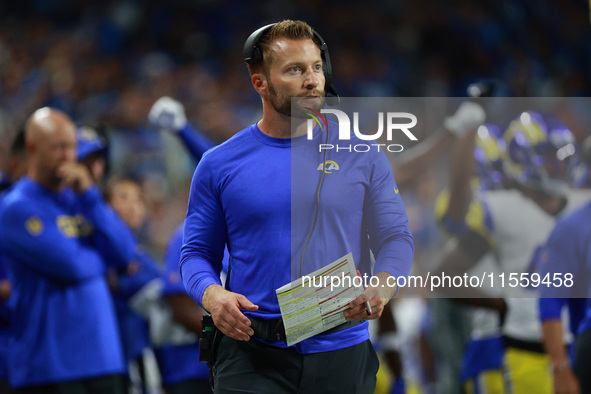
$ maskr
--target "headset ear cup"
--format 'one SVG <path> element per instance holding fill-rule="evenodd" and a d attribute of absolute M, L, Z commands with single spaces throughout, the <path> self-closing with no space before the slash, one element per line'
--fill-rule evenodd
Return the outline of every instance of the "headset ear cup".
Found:
<path fill-rule="evenodd" d="M 316 39 L 320 43 L 321 59 L 322 57 L 324 76 L 325 74 L 325 90 L 327 98 L 329 94 L 333 96 L 338 97 L 338 93 L 334 87 L 332 83 L 332 66 L 329 54 L 327 45 L 324 39 L 313 29 L 313 33 Z M 327 105 L 337 105 L 335 104 L 331 104 L 327 101 Z M 337 102 L 337 104 L 340 100 L 340 97 Z"/>
<path fill-rule="evenodd" d="M 323 43 L 320 49 L 321 51 L 321 56 L 323 64 L 323 70 L 325 78 L 325 90 L 327 94 L 330 93 L 332 94 L 331 88 L 332 86 L 332 69 L 329 55 L 328 54 L 327 47 L 325 43 Z"/>
<path fill-rule="evenodd" d="M 254 64 L 262 61 L 262 54 L 260 50 L 256 45 L 261 36 L 276 23 L 274 23 L 262 27 L 253 32 L 247 39 L 244 45 L 242 53 L 244 60 L 247 64 Z"/>
<path fill-rule="evenodd" d="M 259 63 L 263 61 L 263 57 L 260 48 L 259 48 L 255 46 L 252 50 L 251 55 L 251 63 L 254 64 Z"/>

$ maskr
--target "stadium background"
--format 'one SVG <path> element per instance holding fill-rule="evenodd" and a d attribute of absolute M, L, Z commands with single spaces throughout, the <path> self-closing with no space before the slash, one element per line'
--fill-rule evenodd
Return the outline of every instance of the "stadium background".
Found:
<path fill-rule="evenodd" d="M 335 84 L 343 97 L 429 96 L 465 96 L 468 84 L 485 79 L 500 81 L 500 96 L 590 96 L 591 47 L 588 3 L 582 0 L 556 1 L 543 0 L 491 1 L 448 0 L 350 1 L 209 1 L 205 0 L 127 1 L 24 0 L 0 3 L 0 169 L 4 169 L 10 141 L 33 110 L 46 105 L 65 110 L 78 124 L 103 123 L 109 126 L 111 143 L 110 162 L 112 174 L 128 175 L 142 181 L 150 217 L 143 226 L 140 241 L 158 258 L 175 227 L 184 219 L 189 181 L 195 166 L 176 137 L 148 127 L 147 116 L 154 101 L 165 94 L 183 102 L 190 122 L 217 143 L 261 118 L 260 100 L 251 86 L 240 54 L 244 40 L 256 27 L 286 18 L 307 20 L 326 39 L 333 63 Z M 445 186 L 449 157 L 444 156 L 439 166 L 421 176 L 403 193 L 420 259 L 439 248 L 442 241 L 432 218 L 434 196 Z"/>
<path fill-rule="evenodd" d="M 144 180 L 153 221 L 165 221 L 155 226 L 159 232 L 148 230 L 144 240 L 160 249 L 182 214 L 184 201 L 174 201 L 183 191 L 194 167 L 176 140 L 147 128 L 147 113 L 155 100 L 166 94 L 184 103 L 190 121 L 213 140 L 220 142 L 260 118 L 260 102 L 250 83 L 241 56 L 241 48 L 247 35 L 261 25 L 286 18 L 305 19 L 327 39 L 334 65 L 335 81 L 341 95 L 353 97 L 430 96 L 464 96 L 467 84 L 487 77 L 503 81 L 502 96 L 586 96 L 591 92 L 591 52 L 588 5 L 584 0 L 554 1 L 545 0 L 489 1 L 450 0 L 352 1 L 262 1 L 258 2 L 190 0 L 151 1 L 79 1 L 24 0 L 16 2 L 0 2 L 0 157 L 5 158 L 10 139 L 34 109 L 47 105 L 64 110 L 79 123 L 105 122 L 111 129 L 113 140 L 111 163 L 114 173 L 126 173 Z"/>
<path fill-rule="evenodd" d="M 184 189 L 194 167 L 176 141 L 147 128 L 147 114 L 154 100 L 168 94 L 184 103 L 190 122 L 218 143 L 260 118 L 260 102 L 250 84 L 240 54 L 245 37 L 258 26 L 285 18 L 299 18 L 307 21 L 319 31 L 327 41 L 334 65 L 335 81 L 341 95 L 353 97 L 430 96 L 464 96 L 467 84 L 486 78 L 503 81 L 502 96 L 585 96 L 591 91 L 590 69 L 591 50 L 588 4 L 581 0 L 557 1 L 541 0 L 499 1 L 439 0 L 360 1 L 259 1 L 255 2 L 191 0 L 150 1 L 77 1 L 24 0 L 0 3 L 0 155 L 3 159 L 12 136 L 34 109 L 47 105 L 65 110 L 78 123 L 104 122 L 111 128 L 113 143 L 111 162 L 114 173 L 128 173 L 144 180 L 153 221 L 170 219 L 170 223 L 159 223 L 157 235 L 148 229 L 144 241 L 161 248 L 182 214 L 182 202 L 173 201 Z"/>

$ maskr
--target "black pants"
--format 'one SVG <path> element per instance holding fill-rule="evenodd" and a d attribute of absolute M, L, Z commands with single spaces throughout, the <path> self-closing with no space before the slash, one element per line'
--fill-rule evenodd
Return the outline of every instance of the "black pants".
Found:
<path fill-rule="evenodd" d="M 215 382 L 215 394 L 236 393 L 274 393 L 343 393 L 372 394 L 376 384 L 376 375 L 379 365 L 377 356 L 369 340 L 351 347 L 334 351 L 302 355 L 292 348 L 283 349 L 267 345 L 253 339 L 247 342 L 238 341 L 226 336 L 221 341 L 218 355 Z"/>
<path fill-rule="evenodd" d="M 166 394 L 205 394 L 212 393 L 208 379 L 195 379 L 191 380 L 169 386 L 165 386 L 164 389 Z"/>
<path fill-rule="evenodd" d="M 587 330 L 577 338 L 575 350 L 575 372 L 579 380 L 581 393 L 591 393 L 591 373 L 590 375 L 591 367 L 591 330 Z"/>
<path fill-rule="evenodd" d="M 0 394 L 12 394 L 13 392 L 8 382 L 8 380 L 2 379 L 0 379 Z"/>
<path fill-rule="evenodd" d="M 93 378 L 47 385 L 26 387 L 15 390 L 15 393 L 22 394 L 125 394 L 124 387 L 125 387 L 123 375 L 109 375 L 104 377 Z"/>

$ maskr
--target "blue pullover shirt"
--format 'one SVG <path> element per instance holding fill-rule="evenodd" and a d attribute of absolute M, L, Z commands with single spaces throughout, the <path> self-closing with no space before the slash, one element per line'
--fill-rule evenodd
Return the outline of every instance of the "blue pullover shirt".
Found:
<path fill-rule="evenodd" d="M 387 157 L 374 146 L 369 152 L 329 151 L 325 160 L 318 144 L 324 143 L 325 133 L 316 131 L 311 141 L 305 136 L 284 139 L 271 137 L 261 132 L 256 123 L 205 154 L 197 167 L 192 183 L 181 254 L 181 272 L 186 289 L 197 302 L 201 303 L 204 290 L 211 284 L 219 284 L 225 244 L 231 257 L 227 289 L 245 296 L 260 308 L 253 312 L 244 311 L 246 315 L 269 319 L 281 317 L 275 290 L 296 278 L 318 269 L 351 252 L 358 268 L 365 273 L 385 271 L 396 277 L 408 275 L 412 261 L 414 246 L 403 204 Z M 356 345 L 368 339 L 367 322 L 338 332 L 315 336 L 294 345 L 299 353 L 313 353 L 334 350 Z M 317 223 L 300 268 L 300 260 L 314 219 L 318 182 L 324 172 Z M 353 137 L 350 141 L 338 141 L 338 132 L 332 132 L 328 144 L 373 144 Z M 375 267 L 370 267 L 370 249 L 376 257 Z M 331 130 L 338 130 L 336 123 L 328 123 Z M 286 347 L 285 342 L 276 342 L 275 346 Z"/>

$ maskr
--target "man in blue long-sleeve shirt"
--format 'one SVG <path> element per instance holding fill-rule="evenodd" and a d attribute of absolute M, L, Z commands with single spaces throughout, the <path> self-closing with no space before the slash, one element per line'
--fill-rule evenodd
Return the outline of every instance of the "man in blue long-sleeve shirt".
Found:
<path fill-rule="evenodd" d="M 9 376 L 12 387 L 25 392 L 44 392 L 73 391 L 85 393 L 118 393 L 121 387 L 119 374 L 124 372 L 123 360 L 112 303 L 104 277 L 106 270 L 105 262 L 124 268 L 131 259 L 134 244 L 132 235 L 117 216 L 104 202 L 87 169 L 76 162 L 75 126 L 67 115 L 57 110 L 42 108 L 31 115 L 26 126 L 26 145 L 29 164 L 27 176 L 19 181 L 0 203 L 0 250 L 7 263 L 13 287 L 14 309 L 12 317 L 13 337 L 9 350 Z"/>
<path fill-rule="evenodd" d="M 318 104 L 327 91 L 334 91 L 323 73 L 323 59 L 327 58 L 326 48 L 321 54 L 319 36 L 304 22 L 285 21 L 266 28 L 255 44 L 262 53 L 261 62 L 249 65 L 252 83 L 263 100 L 263 120 L 242 131 L 223 144 L 205 153 L 194 175 L 184 231 L 184 242 L 181 255 L 181 271 L 186 289 L 192 297 L 211 313 L 216 325 L 225 335 L 219 346 L 215 382 L 215 392 L 243 392 L 245 387 L 257 393 L 309 392 L 373 392 L 378 366 L 377 358 L 369 340 L 367 322 L 344 325 L 342 329 L 309 338 L 292 347 L 255 327 L 276 327 L 280 313 L 275 290 L 298 276 L 299 259 L 314 218 L 316 192 L 320 173 L 327 172 L 322 191 L 316 231 L 308 246 L 303 265 L 306 274 L 351 252 L 358 265 L 368 261 L 370 246 L 376 258 L 375 272 L 380 286 L 366 289 L 360 297 L 352 301 L 345 313 L 346 320 L 355 321 L 378 318 L 397 288 L 387 285 L 388 278 L 408 275 L 412 261 L 413 245 L 404 208 L 388 160 L 382 152 L 357 154 L 342 152 L 330 157 L 342 171 L 328 171 L 317 150 L 322 137 L 317 132 L 313 141 L 307 141 L 305 135 L 292 136 L 290 97 L 308 97 L 311 106 Z M 226 289 L 221 286 L 219 278 L 225 243 L 231 258 Z M 368 299 L 373 312 L 369 316 L 364 304 Z M 338 136 L 332 134 L 329 143 L 335 144 Z"/>

